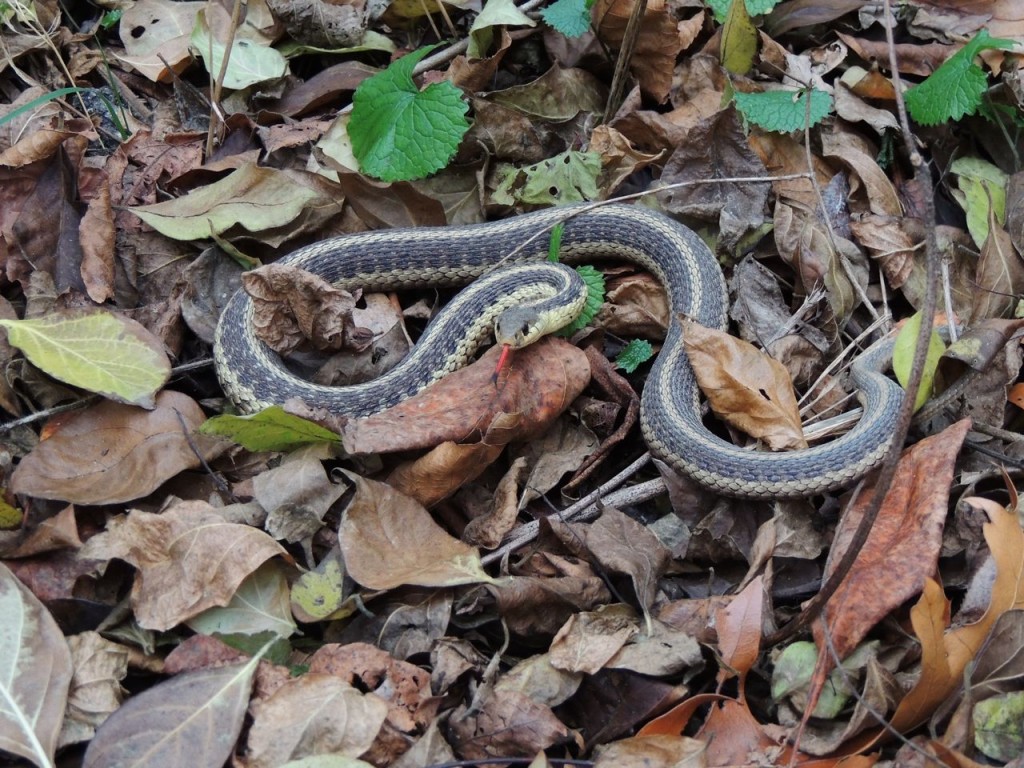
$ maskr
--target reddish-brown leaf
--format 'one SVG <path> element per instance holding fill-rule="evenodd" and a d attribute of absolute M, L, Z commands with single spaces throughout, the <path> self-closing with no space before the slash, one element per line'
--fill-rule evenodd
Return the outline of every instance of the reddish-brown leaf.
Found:
<path fill-rule="evenodd" d="M 516 353 L 495 381 L 494 374 L 500 347 L 492 348 L 473 364 L 445 377 L 416 396 L 382 413 L 347 423 L 342 435 L 346 451 L 353 454 L 391 452 L 435 447 L 445 441 L 462 442 L 481 440 L 493 445 L 503 445 L 512 440 L 523 440 L 540 433 L 571 404 L 589 381 L 590 367 L 583 352 L 562 340 L 548 337 Z M 494 422 L 500 418 L 503 425 L 499 433 Z M 511 416 L 516 417 L 511 425 L 506 419 Z"/>

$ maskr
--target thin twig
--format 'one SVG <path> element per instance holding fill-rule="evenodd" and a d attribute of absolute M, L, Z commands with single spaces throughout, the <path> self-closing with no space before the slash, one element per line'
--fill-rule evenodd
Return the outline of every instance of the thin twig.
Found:
<path fill-rule="evenodd" d="M 646 453 L 597 489 L 557 515 L 561 519 L 566 522 L 585 522 L 596 517 L 605 506 L 634 503 L 660 495 L 666 489 L 662 480 L 658 479 L 622 490 L 616 493 L 612 492 L 633 476 L 649 462 L 651 457 L 650 453 Z M 533 541 L 539 533 L 540 521 L 531 521 L 515 529 L 500 547 L 482 557 L 482 561 L 485 566 L 501 559 Z"/>

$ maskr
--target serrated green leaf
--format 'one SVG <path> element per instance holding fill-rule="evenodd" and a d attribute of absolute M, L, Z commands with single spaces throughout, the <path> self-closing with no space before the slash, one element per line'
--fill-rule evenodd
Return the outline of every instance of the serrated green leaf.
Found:
<path fill-rule="evenodd" d="M 605 281 L 604 274 L 590 265 L 582 265 L 576 268 L 576 272 L 580 275 L 586 285 L 588 290 L 586 303 L 579 316 L 563 330 L 568 334 L 572 333 L 585 327 L 590 323 L 597 314 L 603 304 L 605 296 Z"/>
<path fill-rule="evenodd" d="M 50 376 L 71 385 L 121 402 L 152 408 L 156 394 L 169 378 L 170 365 L 160 341 L 137 322 L 122 315 L 101 310 L 89 311 L 57 311 L 35 319 L 21 320 L 0 320 L 0 326 L 7 329 L 9 342 L 20 349 L 31 362 Z"/>
<path fill-rule="evenodd" d="M 628 373 L 633 373 L 642 364 L 651 359 L 654 355 L 654 350 L 652 345 L 647 340 L 639 339 L 633 339 L 623 349 L 616 358 L 616 365 Z"/>
<path fill-rule="evenodd" d="M 973 39 L 947 60 L 921 83 L 907 90 L 905 97 L 906 106 L 912 118 L 922 125 L 933 125 L 950 120 L 958 120 L 965 116 L 975 114 L 987 86 L 987 78 L 982 69 L 972 62 L 981 51 L 988 49 L 1013 49 L 1014 41 L 992 37 L 982 28 Z"/>
<path fill-rule="evenodd" d="M 238 90 L 263 82 L 283 77 L 287 71 L 287 61 L 277 50 L 249 39 L 236 37 L 232 44 L 223 81 L 224 87 L 234 90 Z M 212 78 L 217 78 L 222 67 L 227 47 L 211 35 L 205 19 L 205 12 L 199 11 L 190 38 L 190 45 L 198 54 Z"/>
<path fill-rule="evenodd" d="M 568 38 L 580 37 L 590 29 L 592 0 L 556 0 L 541 11 L 541 16 L 547 24 Z"/>
<path fill-rule="evenodd" d="M 769 14 L 781 0 L 746 0 L 745 6 L 747 13 L 751 16 L 757 16 Z M 706 4 L 712 11 L 716 21 L 723 23 L 727 17 L 733 0 L 706 0 Z"/>
<path fill-rule="evenodd" d="M 781 132 L 788 132 L 803 129 L 809 116 L 809 126 L 814 126 L 828 115 L 832 106 L 831 96 L 824 91 L 813 90 L 807 91 L 776 90 L 749 94 L 737 92 L 734 95 L 736 106 L 747 120 L 766 130 Z M 810 96 L 810 111 L 808 117 L 807 110 L 808 92 Z"/>
<path fill-rule="evenodd" d="M 272 406 L 255 414 L 244 416 L 223 415 L 211 418 L 204 422 L 200 429 L 203 434 L 227 437 L 250 451 L 289 451 L 305 445 L 320 443 L 340 443 L 339 436 L 315 423 L 287 413 L 279 406 Z"/>
<path fill-rule="evenodd" d="M 519 193 L 512 192 L 522 203 L 541 205 L 564 204 L 592 200 L 598 197 L 597 178 L 601 170 L 601 156 L 597 153 L 570 150 L 523 169 L 527 179 Z"/>
<path fill-rule="evenodd" d="M 426 176 L 444 167 L 455 153 L 469 125 L 465 117 L 468 107 L 460 90 L 449 82 L 433 83 L 420 92 L 412 79 L 412 69 L 435 45 L 408 54 L 390 65 L 386 70 L 363 81 L 355 92 L 348 130 L 353 152 L 364 173 L 386 181 L 415 180 Z"/>
<path fill-rule="evenodd" d="M 892 367 L 898 381 L 905 389 L 910 377 L 918 331 L 923 318 L 919 311 L 913 315 L 899 331 L 894 345 Z M 942 354 L 945 350 L 945 345 L 937 331 L 933 328 L 931 333 L 920 385 L 914 408 L 915 411 L 921 408 L 931 395 L 934 385 L 935 374 Z"/>

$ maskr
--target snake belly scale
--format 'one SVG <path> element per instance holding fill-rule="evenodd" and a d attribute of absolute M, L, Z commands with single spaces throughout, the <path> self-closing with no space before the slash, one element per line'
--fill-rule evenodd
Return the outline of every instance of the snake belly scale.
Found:
<path fill-rule="evenodd" d="M 535 277 L 525 265 L 545 259 L 548 237 L 537 237 L 510 263 L 505 258 L 513 249 L 572 213 L 562 234 L 561 260 L 568 263 L 614 260 L 632 262 L 651 272 L 666 288 L 673 317 L 687 316 L 708 327 L 725 329 L 727 296 L 723 275 L 712 253 L 693 231 L 661 214 L 635 206 L 611 205 L 592 210 L 550 209 L 495 222 L 456 227 L 385 230 L 333 238 L 301 248 L 278 262 L 306 269 L 339 286 L 377 290 L 472 283 L 474 291 L 463 291 L 428 327 L 413 353 L 394 370 L 371 382 L 350 387 L 321 387 L 295 376 L 252 332 L 253 301 L 241 290 L 227 304 L 217 328 L 214 353 L 218 375 L 226 393 L 243 411 L 250 412 L 295 397 L 338 414 L 362 417 L 407 398 L 450 370 L 463 365 L 490 332 L 496 316 L 504 309 L 532 301 L 546 302 L 567 289 L 556 276 Z M 675 469 L 714 491 L 733 496 L 771 498 L 809 495 L 848 484 L 878 464 L 887 452 L 903 391 L 882 373 L 891 356 L 891 344 L 879 342 L 858 358 L 851 370 L 865 414 L 850 432 L 832 442 L 797 451 L 773 453 L 741 449 L 712 434 L 702 422 L 697 382 L 682 344 L 682 325 L 674 319 L 641 394 L 641 428 L 650 450 Z M 512 274 L 511 285 L 499 282 L 503 270 Z"/>

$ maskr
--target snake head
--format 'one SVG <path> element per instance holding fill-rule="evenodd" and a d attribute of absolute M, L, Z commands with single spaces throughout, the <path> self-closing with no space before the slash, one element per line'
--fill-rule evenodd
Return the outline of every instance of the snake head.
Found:
<path fill-rule="evenodd" d="M 545 328 L 534 308 L 528 307 L 510 307 L 502 312 L 495 322 L 494 333 L 497 344 L 519 349 L 536 342 L 550 330 Z"/>

